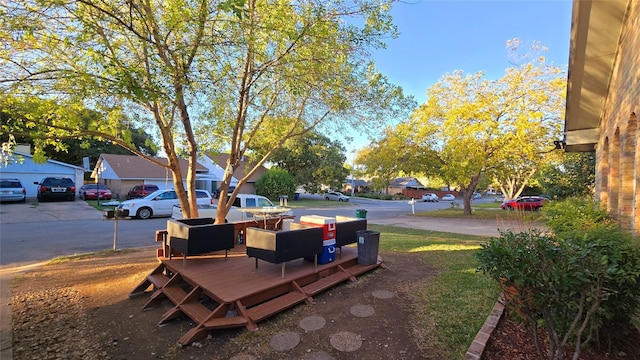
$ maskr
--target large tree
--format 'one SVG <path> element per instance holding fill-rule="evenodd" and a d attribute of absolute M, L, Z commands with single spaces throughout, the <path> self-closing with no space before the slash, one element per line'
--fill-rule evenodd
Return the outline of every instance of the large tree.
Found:
<path fill-rule="evenodd" d="M 387 127 L 380 138 L 373 143 L 358 152 L 355 162 L 360 166 L 361 172 L 371 178 L 376 188 L 383 189 L 388 195 L 388 188 L 394 179 L 404 174 L 416 173 L 425 169 L 433 167 L 432 163 L 436 159 L 435 154 L 431 149 L 417 142 L 413 135 L 414 129 L 408 123 L 402 123 L 394 127 Z"/>
<path fill-rule="evenodd" d="M 45 100 L 33 98 L 22 101 L 16 101 L 10 96 L 3 96 L 0 100 L 0 140 L 4 143 L 9 142 L 9 134 L 13 134 L 13 140 L 17 143 L 33 143 L 38 145 L 38 159 L 51 158 L 71 164 L 81 165 L 85 157 L 90 158 L 90 167 L 94 166 L 102 153 L 132 155 L 131 151 L 109 140 L 102 139 L 98 136 L 66 136 L 65 132 L 55 134 L 36 131 L 32 131 L 26 115 L 39 113 L 39 108 L 54 108 L 58 105 L 52 100 Z M 128 146 L 136 149 L 140 152 L 150 156 L 157 156 L 157 147 L 152 137 L 144 129 L 136 128 L 133 122 L 129 121 L 128 128 L 122 129 L 122 140 L 126 139 Z M 87 109 L 79 109 L 77 114 L 78 120 L 83 128 L 88 128 L 89 124 L 104 121 L 101 117 L 101 113 Z"/>
<path fill-rule="evenodd" d="M 382 39 L 395 33 L 389 13 L 391 1 L 336 1 L 310 0 L 274 2 L 259 0 L 177 0 L 157 1 L 135 0 L 67 0 L 42 3 L 29 0 L 13 0 L 0 4 L 3 25 L 0 29 L 0 39 L 7 45 L 0 49 L 0 83 L 9 91 L 26 96 L 54 96 L 67 109 L 83 105 L 104 113 L 105 122 L 80 128 L 62 110 L 29 120 L 45 128 L 77 134 L 90 130 L 123 146 L 129 145 L 120 138 L 124 113 L 137 120 L 139 127 L 156 129 L 182 207 L 187 217 L 198 215 L 195 202 L 189 204 L 188 198 L 195 199 L 195 170 L 199 151 L 222 151 L 230 153 L 222 187 L 225 193 L 243 157 L 252 157 L 254 167 L 246 172 L 228 201 L 223 197 L 219 199 L 217 222 L 222 222 L 240 187 L 287 139 L 302 135 L 320 126 L 330 128 L 329 123 L 356 128 L 372 128 L 388 119 L 404 117 L 413 104 L 398 87 L 389 84 L 370 62 L 369 49 L 384 46 Z M 188 153 L 189 169 L 185 178 L 179 167 L 179 153 Z M 265 151 L 255 154 L 250 151 L 256 143 Z M 182 184 L 186 177 L 187 190 Z"/>
<path fill-rule="evenodd" d="M 524 64 L 508 68 L 504 76 L 497 80 L 486 80 L 482 72 L 465 75 L 461 70 L 445 76 L 427 91 L 427 100 L 413 115 L 411 123 L 422 143 L 436 152 L 439 162 L 435 170 L 446 183 L 455 184 L 463 194 L 465 214 L 471 215 L 471 198 L 482 176 L 499 178 L 500 182 L 518 175 L 525 181 L 540 167 L 552 147 L 552 142 L 559 137 L 564 108 L 565 75 L 560 68 L 545 63 L 544 57 L 539 57 Z"/>
<path fill-rule="evenodd" d="M 311 132 L 305 136 L 288 140 L 281 148 L 276 150 L 269 160 L 278 167 L 285 170 L 295 178 L 297 185 L 303 186 L 307 192 L 318 193 L 324 184 L 332 188 L 340 188 L 350 171 L 345 166 L 346 159 L 344 146 L 339 142 L 316 132 Z"/>

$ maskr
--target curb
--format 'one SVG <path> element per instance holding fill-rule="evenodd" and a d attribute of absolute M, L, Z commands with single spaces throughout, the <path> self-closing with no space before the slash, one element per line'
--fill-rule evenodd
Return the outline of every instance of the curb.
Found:
<path fill-rule="evenodd" d="M 465 355 L 465 360 L 480 360 L 481 358 L 487 343 L 496 327 L 504 312 L 504 296 L 501 294 L 495 304 L 492 311 L 472 342 Z"/>

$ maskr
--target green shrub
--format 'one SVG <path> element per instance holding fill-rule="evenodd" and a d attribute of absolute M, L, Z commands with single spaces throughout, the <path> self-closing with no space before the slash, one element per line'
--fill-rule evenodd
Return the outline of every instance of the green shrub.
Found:
<path fill-rule="evenodd" d="M 256 181 L 256 193 L 266 197 L 277 203 L 280 196 L 287 195 L 289 199 L 293 200 L 294 198 L 296 187 L 295 178 L 285 170 L 276 168 L 272 168 L 265 173 Z"/>
<path fill-rule="evenodd" d="M 630 235 L 617 227 L 608 219 L 601 219 L 599 211 L 577 213 L 558 211 L 554 213 L 556 223 L 551 227 L 559 230 L 558 234 L 544 234 L 537 230 L 532 230 L 516 233 L 508 231 L 484 244 L 476 255 L 480 264 L 479 269 L 501 284 L 506 294 L 513 294 L 507 301 L 507 307 L 514 310 L 537 341 L 538 352 L 542 358 L 545 354 L 551 359 L 563 359 L 565 346 L 573 343 L 575 356 L 579 355 L 580 348 L 594 339 L 602 329 L 628 322 L 637 309 L 640 299 L 640 250 L 632 244 Z M 546 339 L 539 338 L 538 328 L 540 324 L 544 326 L 548 335 Z M 566 223 L 575 220 L 578 225 Z"/>

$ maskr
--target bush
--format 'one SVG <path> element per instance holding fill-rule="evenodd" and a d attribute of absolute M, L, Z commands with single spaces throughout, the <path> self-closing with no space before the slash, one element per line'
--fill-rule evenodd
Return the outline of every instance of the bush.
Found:
<path fill-rule="evenodd" d="M 537 341 L 538 350 L 541 356 L 546 352 L 549 359 L 563 359 L 565 345 L 574 344 L 574 355 L 579 354 L 581 346 L 593 341 L 606 328 L 628 323 L 640 304 L 640 251 L 633 243 L 630 235 L 621 229 L 599 209 L 593 201 L 573 199 L 563 207 L 559 204 L 546 211 L 550 217 L 549 226 L 556 231 L 552 234 L 545 234 L 535 229 L 517 233 L 508 231 L 484 244 L 476 255 L 480 263 L 479 269 L 500 283 L 506 294 L 513 294 L 507 301 L 507 306 L 516 312 Z M 547 339 L 538 338 L 538 327 L 541 323 L 549 334 Z M 541 350 L 547 345 L 546 351 Z"/>
<path fill-rule="evenodd" d="M 278 203 L 280 196 L 285 195 L 292 200 L 294 199 L 295 191 L 296 189 L 295 178 L 286 171 L 286 170 L 275 168 L 269 170 L 261 176 L 256 182 L 256 193 L 266 197 L 277 203 Z"/>

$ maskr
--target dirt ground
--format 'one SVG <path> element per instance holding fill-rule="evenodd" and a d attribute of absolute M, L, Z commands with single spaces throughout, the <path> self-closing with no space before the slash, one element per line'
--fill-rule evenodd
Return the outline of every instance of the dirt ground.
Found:
<path fill-rule="evenodd" d="M 13 314 L 13 356 L 15 360 L 38 359 L 174 359 L 178 360 L 219 359 L 247 360 L 256 359 L 422 359 L 447 360 L 430 346 L 429 335 L 414 326 L 413 316 L 416 312 L 409 295 L 414 288 L 423 286 L 438 273 L 422 261 L 419 254 L 381 253 L 385 266 L 358 277 L 358 281 L 343 283 L 315 297 L 315 305 L 302 304 L 259 323 L 259 330 L 252 332 L 242 328 L 212 332 L 208 338 L 183 348 L 176 346 L 177 340 L 193 326 L 188 318 L 179 318 L 162 327 L 156 326 L 161 317 L 172 305 L 167 302 L 157 308 L 143 311 L 142 307 L 151 294 L 129 299 L 128 294 L 156 266 L 155 249 L 124 251 L 86 259 L 79 259 L 42 267 L 15 278 L 11 303 Z M 483 355 L 483 360 L 537 360 L 534 344 L 522 327 L 510 319 L 507 312 L 494 332 Z M 582 351 L 581 360 L 640 360 L 640 332 L 620 328 L 609 349 Z M 380 293 L 390 295 L 381 298 L 373 295 Z"/>
<path fill-rule="evenodd" d="M 162 327 L 157 326 L 162 314 L 171 307 L 167 301 L 159 308 L 143 311 L 142 307 L 149 295 L 129 299 L 128 294 L 157 265 L 154 249 L 121 253 L 45 266 L 17 278 L 14 284 L 11 303 L 13 311 L 13 359 L 281 359 L 438 359 L 438 355 L 426 346 L 429 342 L 412 324 L 412 304 L 407 294 L 413 288 L 430 279 L 435 273 L 415 254 L 382 253 L 385 266 L 358 277 L 358 282 L 346 282 L 316 296 L 314 305 L 302 304 L 258 324 L 260 329 L 252 332 L 242 328 L 213 332 L 208 338 L 183 348 L 176 346 L 177 340 L 193 325 L 188 318 L 179 318 Z M 288 336 L 300 341 L 293 349 L 283 350 L 278 341 L 287 341 Z M 317 330 L 303 325 L 314 319 L 324 319 L 325 325 Z M 376 293 L 393 295 L 389 298 L 372 296 Z"/>

